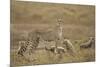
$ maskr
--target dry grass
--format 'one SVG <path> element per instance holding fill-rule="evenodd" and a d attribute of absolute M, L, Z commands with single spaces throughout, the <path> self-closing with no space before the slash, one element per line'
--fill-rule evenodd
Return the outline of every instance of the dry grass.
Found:
<path fill-rule="evenodd" d="M 25 54 L 25 57 L 22 57 L 17 54 L 15 54 L 16 52 L 11 53 L 11 65 L 17 66 L 15 65 L 19 66 L 17 65 L 27 65 L 25 66 L 29 65 L 33 65 L 44 64 L 51 64 L 66 63 L 70 63 L 75 62 L 73 63 L 78 62 L 86 62 L 95 61 L 95 53 L 93 49 L 87 49 L 85 50 L 78 51 L 76 55 L 71 55 L 70 53 L 66 53 L 59 55 L 61 54 L 56 54 L 56 55 L 50 52 L 49 52 L 42 50 L 38 50 L 34 53 L 33 54 L 28 56 L 29 55 Z"/>

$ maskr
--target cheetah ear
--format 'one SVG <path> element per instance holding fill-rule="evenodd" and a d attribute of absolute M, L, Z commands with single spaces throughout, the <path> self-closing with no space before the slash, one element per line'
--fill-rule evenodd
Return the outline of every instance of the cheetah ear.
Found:
<path fill-rule="evenodd" d="M 46 45 L 44 48 L 47 49 Z"/>

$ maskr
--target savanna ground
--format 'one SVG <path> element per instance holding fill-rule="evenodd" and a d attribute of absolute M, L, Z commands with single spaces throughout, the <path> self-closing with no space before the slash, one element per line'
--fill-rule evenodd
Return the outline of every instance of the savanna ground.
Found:
<path fill-rule="evenodd" d="M 82 5 L 60 4 L 54 4 L 44 3 L 30 2 L 12 1 L 11 6 L 11 23 L 10 28 L 11 26 L 11 60 L 11 66 L 26 65 L 30 65 L 47 64 L 63 63 L 78 62 L 82 62 L 95 61 L 95 49 L 91 48 L 85 49 L 80 50 L 80 44 L 86 41 L 90 37 L 95 37 L 95 6 L 91 5 Z M 18 46 L 18 42 L 25 39 L 28 35 L 27 34 L 31 33 L 29 32 L 39 31 L 46 32 L 44 31 L 50 31 L 54 30 L 56 23 L 58 18 L 62 18 L 63 24 L 63 36 L 68 39 L 72 42 L 74 47 L 77 52 L 74 56 L 69 53 L 65 53 L 61 56 L 57 54 L 57 55 L 48 52 L 43 49 L 39 50 L 36 50 L 32 55 L 28 56 L 26 52 L 26 54 L 25 57 L 22 57 L 17 54 Z M 44 34 L 44 39 L 53 38 L 54 34 L 48 34 L 47 32 L 45 36 L 45 32 Z M 39 45 L 39 47 L 43 47 L 45 44 L 42 42 L 40 42 Z M 48 45 L 47 43 L 46 45 Z"/>

